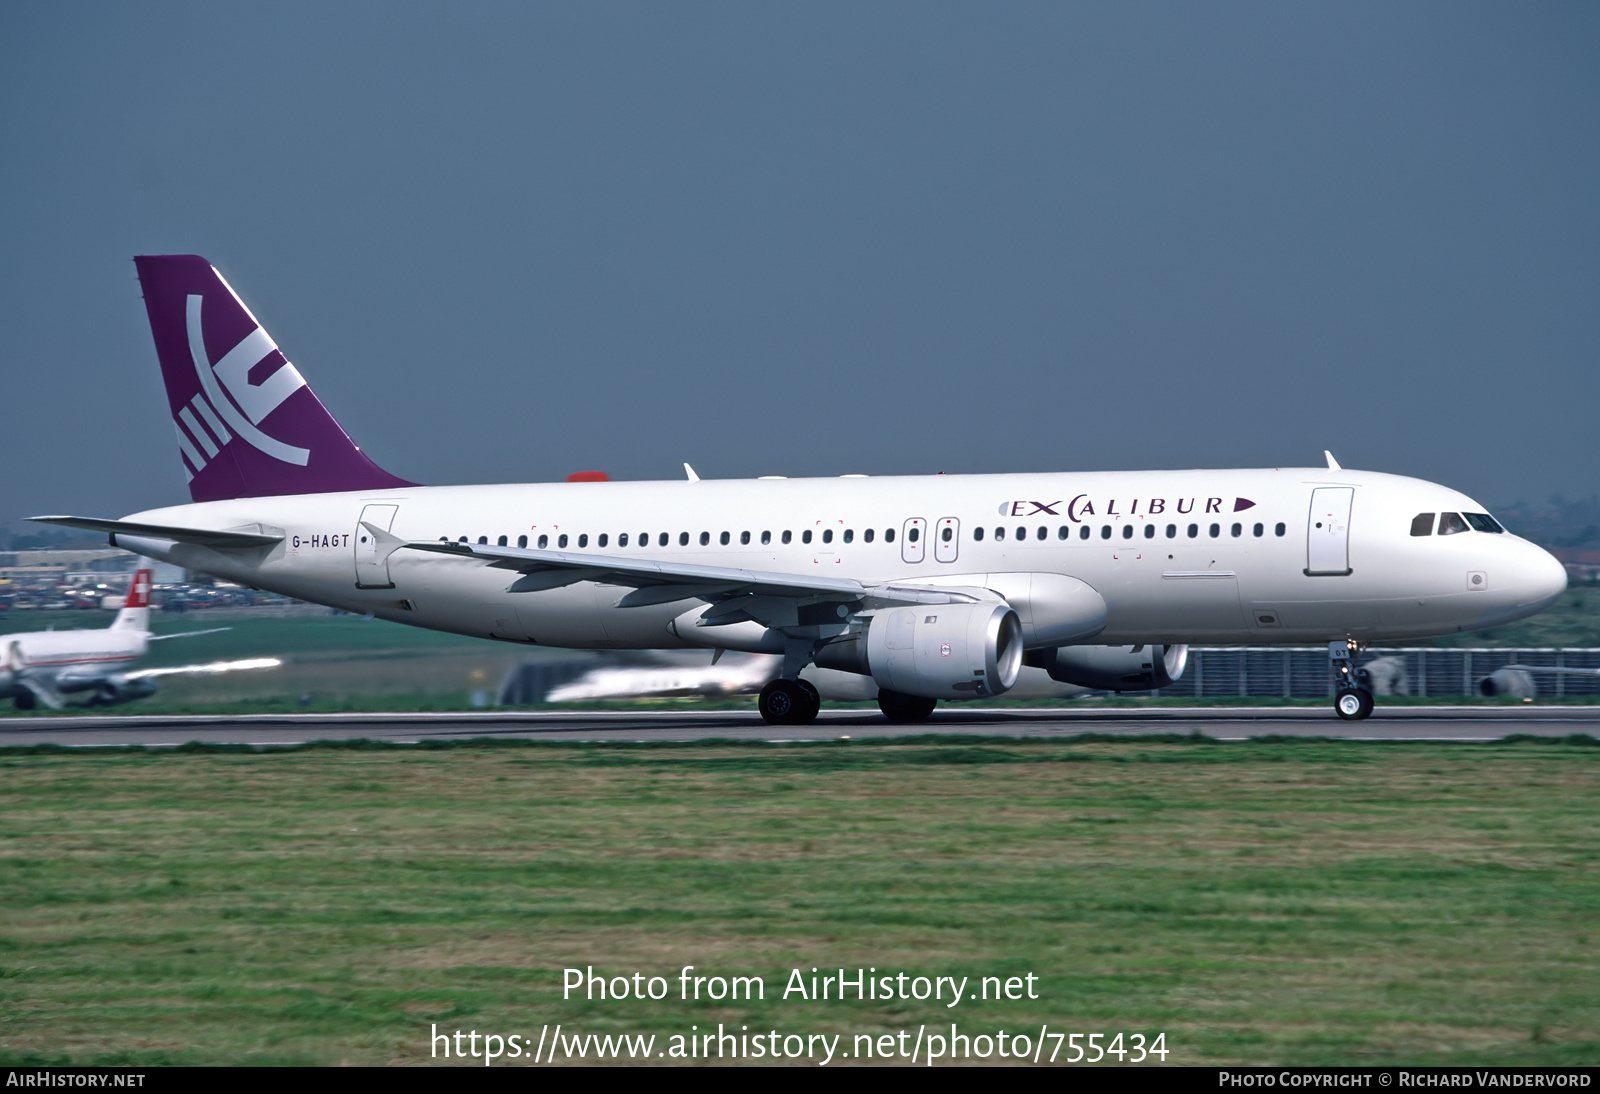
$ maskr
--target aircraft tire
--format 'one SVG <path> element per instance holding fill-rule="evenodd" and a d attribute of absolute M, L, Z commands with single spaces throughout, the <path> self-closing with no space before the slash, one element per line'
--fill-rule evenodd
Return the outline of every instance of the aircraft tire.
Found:
<path fill-rule="evenodd" d="M 906 694 L 886 689 L 879 689 L 878 704 L 883 714 L 889 721 L 898 723 L 927 721 L 938 703 L 935 699 Z"/>
<path fill-rule="evenodd" d="M 805 706 L 798 724 L 808 724 L 814 721 L 820 712 L 821 697 L 817 689 L 809 682 L 802 679 L 794 682 L 805 697 Z"/>
<path fill-rule="evenodd" d="M 765 722 L 779 725 L 802 724 L 815 718 L 815 711 L 806 692 L 797 681 L 780 679 L 771 680 L 761 691 L 758 701 L 758 708 Z"/>
<path fill-rule="evenodd" d="M 1374 700 L 1370 691 L 1361 687 L 1347 687 L 1339 690 L 1336 696 L 1335 705 L 1336 712 L 1341 719 L 1354 721 L 1368 718 L 1374 707 Z"/>
<path fill-rule="evenodd" d="M 36 701 L 34 695 L 30 692 L 22 691 L 14 697 L 13 701 L 16 709 L 26 711 L 35 709 Z"/>

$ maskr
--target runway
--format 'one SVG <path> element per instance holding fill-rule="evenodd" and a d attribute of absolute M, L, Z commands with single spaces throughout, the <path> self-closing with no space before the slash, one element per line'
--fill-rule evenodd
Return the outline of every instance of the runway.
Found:
<path fill-rule="evenodd" d="M 1343 722 L 1326 707 L 1236 708 L 1143 708 L 941 709 L 926 724 L 890 724 L 872 709 L 827 710 L 810 726 L 767 726 L 754 711 L 540 711 L 398 714 L 252 715 L 231 717 L 118 715 L 8 718 L 0 721 L 0 748 L 48 744 L 77 747 L 118 746 L 174 747 L 190 742 L 286 746 L 321 740 L 373 739 L 397 744 L 482 738 L 526 738 L 554 741 L 687 741 L 717 739 L 777 742 L 935 735 L 1062 739 L 1088 733 L 1128 736 L 1195 733 L 1224 741 L 1276 736 L 1484 743 L 1515 735 L 1600 737 L 1600 706 L 1498 707 L 1384 707 L 1364 722 Z"/>

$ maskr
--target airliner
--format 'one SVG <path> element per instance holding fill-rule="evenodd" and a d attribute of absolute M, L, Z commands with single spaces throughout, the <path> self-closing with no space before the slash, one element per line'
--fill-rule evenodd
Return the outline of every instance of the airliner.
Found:
<path fill-rule="evenodd" d="M 1478 502 L 1454 490 L 1418 479 L 1327 466 L 1307 468 L 725 480 L 650 482 L 573 481 L 523 485 L 421 486 L 383 471 L 355 445 L 222 276 L 201 256 L 135 258 L 192 502 L 111 519 L 59 516 L 34 519 L 106 533 L 113 545 L 249 586 L 400 623 L 508 642 L 588 649 L 701 648 L 781 655 L 781 670 L 758 697 L 768 723 L 810 723 L 822 697 L 801 673 L 811 666 L 872 680 L 883 714 L 904 722 L 928 718 L 937 702 L 1005 695 L 1028 664 L 1062 683 L 1105 690 L 1152 690 L 1178 678 L 1190 643 L 1328 644 L 1339 717 L 1366 718 L 1374 698 L 1356 679 L 1354 655 L 1365 645 L 1489 628 L 1540 612 L 1566 588 L 1565 570 L 1546 551 L 1505 531 Z"/>
<path fill-rule="evenodd" d="M 156 677 L 176 673 L 212 673 L 243 668 L 275 667 L 279 661 L 265 658 L 170 668 L 135 670 L 131 666 L 145 655 L 151 641 L 215 633 L 227 627 L 163 635 L 151 635 L 148 624 L 152 570 L 136 570 L 123 606 L 106 629 L 49 630 L 1 635 L 0 698 L 10 698 L 18 710 L 31 710 L 41 703 L 52 709 L 64 708 L 68 694 L 90 692 L 90 705 L 115 704 L 147 696 L 157 691 Z"/>

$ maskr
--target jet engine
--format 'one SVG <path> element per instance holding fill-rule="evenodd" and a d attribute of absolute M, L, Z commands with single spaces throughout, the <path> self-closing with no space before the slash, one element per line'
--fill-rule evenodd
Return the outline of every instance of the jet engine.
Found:
<path fill-rule="evenodd" d="M 957 699 L 999 695 L 1016 683 L 1023 657 L 1023 633 L 1017 613 L 1005 603 L 988 602 L 929 605 L 882 610 L 869 617 L 864 627 L 823 646 L 814 659 L 818 667 L 838 669 L 872 677 L 882 689 L 926 698 Z"/>
<path fill-rule="evenodd" d="M 1520 668 L 1504 667 L 1479 680 L 1477 686 L 1478 693 L 1485 697 L 1507 695 L 1517 698 L 1531 698 L 1537 696 L 1537 689 L 1532 673 Z"/>
<path fill-rule="evenodd" d="M 1053 680 L 1095 690 L 1114 691 L 1143 691 L 1165 687 L 1180 678 L 1186 668 L 1188 649 L 1187 645 L 1137 645 L 1133 646 L 1068 646 L 1031 650 L 1026 655 L 1025 664 L 1044 669 Z"/>
<path fill-rule="evenodd" d="M 132 678 L 118 675 L 96 682 L 93 696 L 90 701 L 92 705 L 111 705 L 149 696 L 158 690 L 159 685 L 155 680 L 144 678 Z"/>

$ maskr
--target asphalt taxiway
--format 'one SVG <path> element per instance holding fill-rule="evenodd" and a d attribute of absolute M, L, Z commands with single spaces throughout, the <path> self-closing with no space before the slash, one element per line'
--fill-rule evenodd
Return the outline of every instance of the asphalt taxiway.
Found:
<path fill-rule="evenodd" d="M 1089 733 L 1134 736 L 1157 734 L 1198 734 L 1224 741 L 1274 736 L 1482 743 L 1516 735 L 1563 737 L 1576 734 L 1600 737 L 1600 706 L 1462 707 L 1382 707 L 1368 720 L 1345 723 L 1326 707 L 1234 708 L 1139 708 L 941 709 L 925 724 L 891 724 L 869 709 L 826 710 L 808 726 L 768 726 L 752 711 L 483 711 L 458 713 L 201 716 L 121 715 L 0 718 L 0 748 L 32 745 L 173 747 L 190 742 L 285 746 L 321 740 L 372 739 L 396 744 L 481 738 L 529 738 L 554 741 L 632 741 L 755 740 L 772 742 L 932 735 L 1063 738 Z"/>

